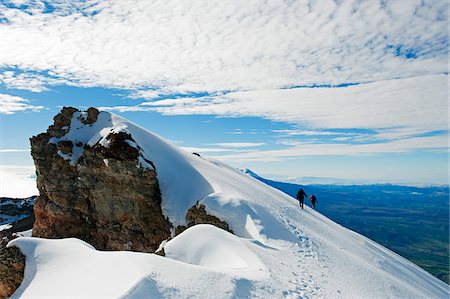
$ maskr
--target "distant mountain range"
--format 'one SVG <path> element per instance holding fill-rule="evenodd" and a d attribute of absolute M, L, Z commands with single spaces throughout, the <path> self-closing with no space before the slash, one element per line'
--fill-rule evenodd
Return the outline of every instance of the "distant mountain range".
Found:
<path fill-rule="evenodd" d="M 37 196 L 33 196 L 31 197 L 22 199 L 16 198 L 0 197 L 0 244 L 5 243 L 11 239 L 12 239 L 13 234 L 31 229 L 34 221 L 33 207 L 35 203 Z"/>
<path fill-rule="evenodd" d="M 277 174 L 269 173 L 264 173 L 261 177 L 268 178 L 273 181 L 290 183 L 300 185 L 339 185 L 343 186 L 356 185 L 392 185 L 399 186 L 422 187 L 448 187 L 448 184 L 436 184 L 424 183 L 410 182 L 399 180 L 396 182 L 388 182 L 384 180 L 371 180 L 346 179 L 330 177 L 305 176 L 295 177 L 290 177 Z M 245 169 L 241 171 L 247 172 L 253 172 L 249 169 Z M 261 175 L 253 173 L 257 176 Z"/>

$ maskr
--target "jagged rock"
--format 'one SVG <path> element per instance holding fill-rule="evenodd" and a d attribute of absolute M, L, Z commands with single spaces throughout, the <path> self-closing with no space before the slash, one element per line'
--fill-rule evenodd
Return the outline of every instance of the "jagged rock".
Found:
<path fill-rule="evenodd" d="M 72 153 L 73 147 L 73 142 L 69 140 L 58 141 L 57 147 L 62 153 L 67 154 Z"/>
<path fill-rule="evenodd" d="M 130 250 L 148 252 L 154 252 L 161 241 L 169 238 L 171 224 L 163 215 L 161 209 L 161 197 L 156 172 L 151 161 L 146 160 L 154 169 L 142 167 L 139 160 L 139 148 L 130 135 L 124 132 L 110 132 L 107 138 L 107 146 L 98 143 L 92 146 L 75 141 L 75 146 L 84 151 L 74 164 L 57 153 L 59 149 L 65 155 L 73 152 L 73 141 L 63 140 L 54 144 L 52 140 L 63 136 L 69 132 L 72 118 L 77 114 L 80 121 L 87 126 L 94 125 L 99 116 L 99 111 L 92 107 L 84 114 L 74 108 L 66 107 L 54 118 L 54 124 L 49 127 L 48 131 L 31 138 L 31 152 L 36 168 L 38 189 L 41 194 L 34 207 L 36 219 L 33 228 L 33 236 L 51 238 L 76 237 L 86 241 L 98 249 L 109 250 Z"/>
<path fill-rule="evenodd" d="M 178 226 L 176 229 L 176 236 L 188 228 L 195 225 L 200 224 L 210 224 L 225 230 L 233 234 L 233 231 L 229 228 L 229 224 L 212 215 L 207 214 L 204 204 L 197 204 L 190 208 L 186 214 L 187 226 Z"/>
<path fill-rule="evenodd" d="M 162 248 L 160 249 L 156 251 L 155 250 L 155 254 L 162 256 L 165 256 L 165 252 L 164 248 Z"/>
<path fill-rule="evenodd" d="M 106 139 L 109 141 L 109 146 L 105 147 L 99 144 L 95 145 L 95 149 L 100 152 L 104 159 L 110 159 L 110 158 L 122 161 L 127 160 L 133 160 L 137 159 L 139 155 L 139 150 L 136 148 L 131 146 L 126 140 L 133 141 L 132 137 L 129 133 L 121 132 L 116 133 L 112 133 L 108 135 Z"/>
<path fill-rule="evenodd" d="M 161 197 L 155 165 L 142 155 L 140 147 L 128 132 L 113 129 L 105 131 L 102 126 L 103 137 L 98 141 L 91 142 L 91 137 L 82 141 L 73 136 L 83 132 L 84 128 L 95 126 L 101 114 L 96 108 L 89 108 L 85 113 L 70 107 L 65 107 L 54 118 L 54 123 L 46 132 L 31 138 L 31 153 L 36 167 L 37 185 L 40 195 L 34 207 L 35 217 L 33 236 L 50 238 L 76 237 L 88 242 L 98 249 L 109 250 L 130 250 L 148 252 L 154 252 L 162 241 L 170 238 L 171 223 L 162 215 L 161 204 Z M 188 227 L 198 224 L 211 224 L 232 232 L 227 223 L 214 216 L 206 214 L 205 205 L 196 205 L 187 212 L 186 218 Z M 180 234 L 186 227 L 178 227 L 175 231 Z M 102 123 L 108 120 L 103 113 Z M 71 131 L 72 126 L 75 132 Z"/>
<path fill-rule="evenodd" d="M 9 224 L 9 226 L 0 231 L 0 247 L 2 242 L 4 242 L 3 246 L 6 246 L 7 242 L 13 239 L 13 237 L 16 233 L 28 230 L 32 228 L 34 220 L 33 206 L 36 200 L 37 196 L 32 196 L 32 197 L 20 199 L 18 198 L 12 198 L 0 197 L 0 221 L 4 222 L 5 224 Z"/>
<path fill-rule="evenodd" d="M 25 257 L 18 248 L 14 247 L 7 247 L 1 246 L 0 249 L 0 298 L 7 298 L 12 295 L 15 291 L 20 285 L 23 279 L 24 272 L 25 266 Z"/>
<path fill-rule="evenodd" d="M 100 112 L 96 109 L 92 107 L 91 107 L 85 112 L 87 113 L 87 117 L 81 117 L 80 119 L 82 123 L 87 124 L 92 124 L 96 122 L 99 114 Z"/>
<path fill-rule="evenodd" d="M 52 136 L 58 137 L 62 137 L 63 136 L 69 131 L 69 127 L 71 122 L 72 114 L 79 110 L 75 109 L 77 108 L 67 107 L 63 107 L 63 108 L 60 113 L 57 114 L 54 118 L 54 125 L 52 125 L 48 128 L 48 132 L 47 133 Z"/>
<path fill-rule="evenodd" d="M 15 221 L 11 223 L 11 227 L 0 231 L 0 239 L 6 243 L 14 238 L 15 235 L 20 232 L 26 231 L 32 228 L 33 227 L 34 219 L 34 215 L 33 213 L 28 216 L 28 217 Z"/>

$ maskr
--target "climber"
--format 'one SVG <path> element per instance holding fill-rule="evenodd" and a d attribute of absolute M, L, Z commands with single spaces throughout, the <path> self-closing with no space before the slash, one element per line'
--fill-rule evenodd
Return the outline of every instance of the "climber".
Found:
<path fill-rule="evenodd" d="M 313 210 L 314 208 L 315 210 L 315 203 L 318 202 L 318 201 L 315 196 L 316 195 L 312 194 L 309 199 L 311 202 Z"/>
<path fill-rule="evenodd" d="M 307 196 L 303 189 L 299 189 L 297 193 L 297 196 L 296 197 L 299 202 L 300 207 L 303 209 L 304 202 L 304 198 L 307 197 Z"/>

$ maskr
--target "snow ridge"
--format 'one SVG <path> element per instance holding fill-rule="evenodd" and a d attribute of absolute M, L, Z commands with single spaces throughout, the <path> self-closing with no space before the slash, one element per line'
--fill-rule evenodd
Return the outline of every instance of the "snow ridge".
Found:
<path fill-rule="evenodd" d="M 174 226 L 184 225 L 187 210 L 198 202 L 205 205 L 207 212 L 227 222 L 235 236 L 210 225 L 199 225 L 190 228 L 165 244 L 166 258 L 151 254 L 127 252 L 99 252 L 78 239 L 46 240 L 31 238 L 20 238 L 11 242 L 9 246 L 18 246 L 27 256 L 25 281 L 12 298 L 50 297 L 54 296 L 128 298 L 157 297 L 198 298 L 433 298 L 447 298 L 450 293 L 447 285 L 407 260 L 378 244 L 337 224 L 308 207 L 302 211 L 294 199 L 283 193 L 262 183 L 248 175 L 218 161 L 186 152 L 155 134 L 114 114 L 101 112 L 96 123 L 91 126 L 80 125 L 75 114 L 70 131 L 63 138 L 92 145 L 101 142 L 106 146 L 105 136 L 110 132 L 120 130 L 131 134 L 143 158 L 152 161 L 155 166 L 162 196 L 162 211 Z M 67 158 L 75 164 L 79 152 Z"/>

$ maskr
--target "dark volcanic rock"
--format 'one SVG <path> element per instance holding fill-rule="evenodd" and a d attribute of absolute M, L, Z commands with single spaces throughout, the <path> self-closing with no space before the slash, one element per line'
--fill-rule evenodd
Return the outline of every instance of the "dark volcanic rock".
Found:
<path fill-rule="evenodd" d="M 0 231 L 0 239 L 3 241 L 7 242 L 13 239 L 15 234 L 28 230 L 32 228 L 34 223 L 34 215 L 33 213 L 31 214 L 25 218 L 15 221 L 11 223 L 11 227 Z"/>
<path fill-rule="evenodd" d="M 73 142 L 69 140 L 58 141 L 57 147 L 62 153 L 67 154 L 72 153 L 73 146 Z"/>
<path fill-rule="evenodd" d="M 20 285 L 23 279 L 24 272 L 25 266 L 25 257 L 17 247 L 11 247 L 7 248 L 0 245 L 0 298 L 7 298 L 12 295 L 15 291 Z"/>
<path fill-rule="evenodd" d="M 52 136 L 59 137 L 61 137 L 65 135 L 69 130 L 69 128 L 71 121 L 73 113 L 79 111 L 75 108 L 69 107 L 64 107 L 54 118 L 54 124 L 49 127 L 47 133 Z"/>
<path fill-rule="evenodd" d="M 81 122 L 88 126 L 93 126 L 99 117 L 99 110 L 92 108 L 82 115 L 77 109 L 65 107 L 54 119 L 54 124 L 49 127 L 48 131 L 31 138 L 31 152 L 36 168 L 38 189 L 40 194 L 34 208 L 36 219 L 33 228 L 33 236 L 50 238 L 77 237 L 90 243 L 98 249 L 111 250 L 130 250 L 148 252 L 154 252 L 162 240 L 169 238 L 171 224 L 163 215 L 161 209 L 161 198 L 156 171 L 143 167 L 139 161 L 139 147 L 127 132 L 110 132 L 107 137 L 108 145 L 104 146 L 99 143 L 89 146 L 78 141 L 65 140 L 64 136 L 70 129 L 72 117 L 78 117 Z M 73 152 L 73 144 L 84 151 L 81 156 L 73 165 L 58 154 L 58 149 L 65 154 Z M 52 137 L 63 137 L 57 144 L 50 142 Z"/>
<path fill-rule="evenodd" d="M 0 219 L 3 223 L 1 224 L 10 224 L 10 227 L 0 231 L 0 239 L 5 242 L 12 240 L 14 234 L 20 232 L 28 230 L 32 228 L 34 220 L 33 206 L 36 200 L 37 196 L 32 196 L 32 197 L 20 199 L 16 198 L 12 198 L 0 197 Z"/>
<path fill-rule="evenodd" d="M 16 198 L 0 197 L 0 217 L 6 215 L 10 216 L 25 215 L 29 215 L 33 213 L 33 206 L 37 196 L 32 196 L 28 198 Z"/>
<path fill-rule="evenodd" d="M 210 224 L 225 230 L 231 233 L 233 233 L 229 226 L 226 222 L 221 220 L 213 215 L 207 214 L 204 204 L 197 204 L 190 208 L 186 214 L 187 226 L 178 226 L 176 229 L 176 234 L 178 235 L 186 229 L 192 226 L 199 224 Z"/>
<path fill-rule="evenodd" d="M 92 107 L 91 107 L 85 112 L 87 113 L 87 117 L 81 117 L 80 119 L 82 123 L 87 124 L 92 124 L 96 122 L 99 114 L 100 112 L 96 109 Z"/>
<path fill-rule="evenodd" d="M 110 158 L 122 161 L 129 160 L 134 160 L 138 158 L 139 154 L 139 150 L 136 148 L 131 146 L 127 141 L 132 141 L 133 139 L 129 133 L 121 132 L 116 133 L 112 133 L 107 136 L 107 140 L 109 141 L 109 146 L 105 147 L 99 144 L 96 145 L 95 148 L 98 152 L 100 152 L 103 157 L 108 159 Z"/>

